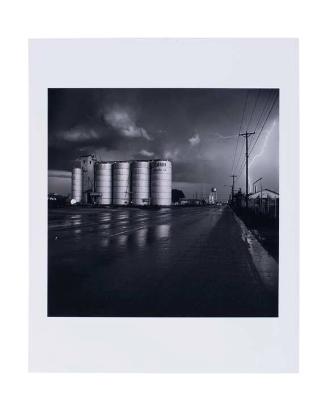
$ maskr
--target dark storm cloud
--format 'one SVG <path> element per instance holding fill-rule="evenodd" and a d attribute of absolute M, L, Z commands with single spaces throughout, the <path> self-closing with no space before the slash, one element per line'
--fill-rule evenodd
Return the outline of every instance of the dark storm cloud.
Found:
<path fill-rule="evenodd" d="M 231 171 L 242 174 L 243 151 L 244 139 L 240 138 L 235 156 L 235 149 L 242 118 L 241 132 L 254 130 L 259 122 L 257 134 L 268 112 L 270 104 L 276 91 L 270 90 L 204 89 L 49 89 L 48 141 L 49 145 L 49 169 L 69 171 L 80 154 L 95 153 L 100 160 L 119 160 L 153 158 L 165 158 L 173 160 L 173 178 L 175 187 L 178 183 L 184 186 L 200 183 L 213 185 L 227 193 L 229 188 L 223 186 L 229 184 Z M 250 178 L 260 177 L 263 173 L 270 187 L 278 191 L 278 100 L 257 142 L 250 160 Z M 244 177 L 240 176 L 237 182 L 239 186 L 244 187 Z M 232 167 L 234 155 L 236 165 Z"/>

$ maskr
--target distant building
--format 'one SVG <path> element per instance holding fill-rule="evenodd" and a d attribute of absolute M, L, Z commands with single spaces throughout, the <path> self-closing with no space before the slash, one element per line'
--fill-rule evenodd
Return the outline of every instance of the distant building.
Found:
<path fill-rule="evenodd" d="M 253 193 L 248 196 L 249 200 L 249 208 L 253 209 L 257 213 L 265 214 L 274 218 L 277 218 L 279 213 L 279 193 L 276 192 L 269 189 L 262 189 L 264 190 Z"/>
<path fill-rule="evenodd" d="M 84 203 L 88 203 L 89 199 L 89 193 L 90 193 L 94 191 L 94 168 L 96 161 L 95 155 L 91 154 L 87 154 L 89 155 L 82 156 L 80 157 L 80 161 L 82 172 L 82 193 L 83 201 Z"/>
<path fill-rule="evenodd" d="M 204 201 L 200 199 L 191 199 L 181 198 L 178 203 L 179 205 L 184 206 L 200 206 L 204 204 Z"/>
<path fill-rule="evenodd" d="M 254 200 L 259 198 L 264 199 L 279 199 L 279 193 L 276 192 L 269 189 L 262 189 L 264 190 L 253 193 L 249 194 L 249 201 L 250 199 Z"/>
<path fill-rule="evenodd" d="M 60 195 L 56 193 L 49 193 L 48 196 L 48 206 L 49 208 L 53 208 L 64 207 L 67 203 L 68 197 L 63 195 Z"/>

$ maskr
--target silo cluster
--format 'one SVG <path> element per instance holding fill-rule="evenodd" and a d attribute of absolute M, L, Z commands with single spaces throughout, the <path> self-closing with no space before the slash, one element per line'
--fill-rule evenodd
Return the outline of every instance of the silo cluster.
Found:
<path fill-rule="evenodd" d="M 81 168 L 74 168 L 72 172 L 72 197 L 78 203 L 89 204 L 125 206 L 127 205 L 142 206 L 152 205 L 155 206 L 170 206 L 172 197 L 172 163 L 168 160 L 136 160 L 132 161 L 94 162 L 94 169 L 89 166 L 92 171 L 91 174 L 86 171 L 82 164 Z M 85 192 L 85 177 L 89 187 L 90 185 L 95 187 Z"/>
<path fill-rule="evenodd" d="M 95 171 L 94 175 L 95 180 L 94 184 L 95 188 L 95 193 L 99 193 L 98 204 L 103 205 L 108 205 L 112 204 L 112 185 L 111 187 L 112 179 L 112 164 L 108 162 L 96 162 L 95 167 Z"/>
<path fill-rule="evenodd" d="M 112 191 L 113 199 L 113 205 L 128 205 L 130 202 L 130 162 L 115 162 L 113 165 Z"/>
<path fill-rule="evenodd" d="M 131 203 L 138 206 L 146 205 L 150 204 L 150 161 L 133 161 L 131 168 L 131 190 L 132 194 Z"/>
<path fill-rule="evenodd" d="M 72 200 L 76 201 L 78 203 L 82 201 L 82 172 L 81 168 L 73 168 L 72 173 L 72 193 L 71 191 Z"/>
<path fill-rule="evenodd" d="M 164 160 L 157 160 L 152 162 L 151 163 L 151 183 L 150 187 L 151 193 L 151 204 L 155 206 L 167 206 L 171 205 L 172 195 L 172 165 L 170 161 Z"/>

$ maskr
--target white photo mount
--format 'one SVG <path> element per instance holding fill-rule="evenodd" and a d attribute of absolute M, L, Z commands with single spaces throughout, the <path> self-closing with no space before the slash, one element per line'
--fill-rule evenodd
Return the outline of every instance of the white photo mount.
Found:
<path fill-rule="evenodd" d="M 298 41 L 294 39 L 81 39 L 77 40 L 31 40 L 29 53 L 30 79 L 30 306 L 29 367 L 30 371 L 77 372 L 296 372 L 298 368 L 298 313 L 299 159 L 298 66 Z M 47 127 L 47 88 L 67 88 L 276 88 L 280 90 L 279 122 L 280 126 L 279 159 L 280 164 L 279 175 L 280 185 L 279 318 L 61 318 L 47 317 L 47 163 L 48 148 Z"/>

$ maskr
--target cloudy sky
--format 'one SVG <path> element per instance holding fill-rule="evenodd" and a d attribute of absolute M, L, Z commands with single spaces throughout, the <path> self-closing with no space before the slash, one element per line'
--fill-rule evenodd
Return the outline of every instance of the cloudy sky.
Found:
<path fill-rule="evenodd" d="M 211 187 L 217 187 L 218 194 L 223 199 L 227 198 L 232 180 L 229 175 L 236 174 L 235 188 L 241 187 L 244 191 L 245 179 L 244 159 L 245 155 L 244 142 L 245 138 L 238 136 L 240 132 L 256 132 L 249 140 L 249 164 L 250 188 L 254 180 L 263 177 L 263 187 L 278 191 L 278 148 L 279 144 L 278 101 L 278 91 L 269 89 L 79 89 L 48 89 L 48 146 L 49 192 L 68 194 L 70 190 L 70 172 L 76 158 L 84 153 L 95 153 L 98 160 L 122 160 L 164 158 L 171 159 L 173 164 L 173 187 L 182 189 L 187 196 L 206 194 Z"/>

